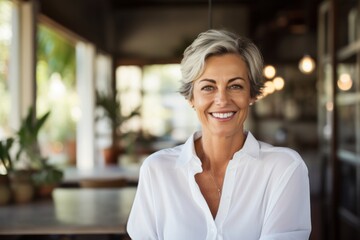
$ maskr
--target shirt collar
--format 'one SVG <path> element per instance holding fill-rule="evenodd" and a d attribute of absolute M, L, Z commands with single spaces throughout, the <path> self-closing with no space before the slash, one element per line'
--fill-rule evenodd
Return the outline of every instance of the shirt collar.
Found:
<path fill-rule="evenodd" d="M 195 147 L 195 140 L 196 140 L 202 136 L 202 135 L 201 131 L 197 131 L 190 136 L 184 144 L 183 146 L 177 162 L 177 166 L 179 167 L 187 164 L 187 163 L 191 163 L 198 167 L 201 169 L 201 164 L 202 164 L 200 160 L 196 154 Z M 233 160 L 238 161 L 236 160 L 240 160 L 243 155 L 249 156 L 253 158 L 254 159 L 258 159 L 260 154 L 260 144 L 255 138 L 249 130 L 249 132 L 245 132 L 246 136 L 247 136 L 243 146 L 239 151 L 234 154 Z"/>
<path fill-rule="evenodd" d="M 195 145 L 195 140 L 196 140 L 202 136 L 202 135 L 201 131 L 197 131 L 190 136 L 184 144 L 182 148 L 181 152 L 178 158 L 177 165 L 179 167 L 186 164 L 190 162 L 190 161 L 201 167 L 201 162 L 197 155 L 196 156 Z"/>
<path fill-rule="evenodd" d="M 245 155 L 253 158 L 254 159 L 259 159 L 260 151 L 260 144 L 252 134 L 249 130 L 248 132 L 245 132 L 246 138 L 243 146 L 239 151 L 235 153 L 233 159 L 238 159 L 241 157 L 239 156 Z"/>

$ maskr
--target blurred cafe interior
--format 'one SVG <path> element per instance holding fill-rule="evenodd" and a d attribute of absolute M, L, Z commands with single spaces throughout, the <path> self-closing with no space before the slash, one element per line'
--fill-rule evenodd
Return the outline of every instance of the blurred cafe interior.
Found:
<path fill-rule="evenodd" d="M 263 53 L 265 88 L 263 96 L 252 106 L 246 128 L 259 139 L 275 145 L 291 147 L 299 152 L 308 167 L 311 193 L 312 227 L 311 240 L 360 240 L 360 0 L 354 0 L 69 0 L 0 0 L 0 239 L 127 239 L 126 222 L 136 189 L 139 169 L 143 160 L 154 151 L 183 143 L 199 126 L 195 113 L 178 91 L 180 76 L 180 61 L 185 47 L 201 32 L 210 28 L 224 28 L 236 32 L 253 40 Z"/>

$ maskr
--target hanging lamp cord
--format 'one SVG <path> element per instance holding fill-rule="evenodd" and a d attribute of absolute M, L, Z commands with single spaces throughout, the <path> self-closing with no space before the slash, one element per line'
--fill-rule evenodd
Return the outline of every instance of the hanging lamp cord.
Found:
<path fill-rule="evenodd" d="M 212 29 L 212 0 L 208 0 L 208 25 L 209 29 Z"/>

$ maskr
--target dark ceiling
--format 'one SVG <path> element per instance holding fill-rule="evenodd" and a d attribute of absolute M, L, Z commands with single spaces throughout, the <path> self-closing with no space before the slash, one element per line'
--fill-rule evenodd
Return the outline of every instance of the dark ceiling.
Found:
<path fill-rule="evenodd" d="M 185 46 L 200 32 L 208 29 L 210 25 L 214 28 L 224 28 L 235 31 L 253 39 L 261 49 L 267 62 L 296 62 L 305 52 L 316 56 L 316 28 L 319 0 L 211 0 L 211 14 L 209 14 L 209 0 L 39 0 L 39 10 L 44 15 L 93 43 L 100 49 L 113 54 L 120 60 L 136 59 L 142 61 L 172 61 L 180 58 Z"/>

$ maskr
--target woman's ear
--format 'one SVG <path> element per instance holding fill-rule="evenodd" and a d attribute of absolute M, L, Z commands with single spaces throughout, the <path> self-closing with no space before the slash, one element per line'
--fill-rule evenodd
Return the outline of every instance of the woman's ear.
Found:
<path fill-rule="evenodd" d="M 191 108 L 194 108 L 194 105 L 192 100 L 188 100 L 188 102 Z"/>

